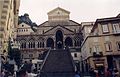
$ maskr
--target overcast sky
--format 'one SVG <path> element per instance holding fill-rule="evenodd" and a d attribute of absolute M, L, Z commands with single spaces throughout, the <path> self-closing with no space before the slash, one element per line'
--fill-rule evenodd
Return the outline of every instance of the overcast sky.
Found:
<path fill-rule="evenodd" d="M 70 11 L 70 19 L 75 21 L 79 23 L 83 22 L 87 22 L 94 21 L 99 18 L 112 17 L 113 17 L 119 14 L 120 12 L 120 0 L 21 0 L 20 9 L 19 15 L 23 15 L 24 13 L 28 13 L 30 17 L 30 18 L 32 21 L 37 23 L 38 25 L 48 20 L 47 13 L 48 12 L 58 7 L 58 6 L 66 10 Z"/>

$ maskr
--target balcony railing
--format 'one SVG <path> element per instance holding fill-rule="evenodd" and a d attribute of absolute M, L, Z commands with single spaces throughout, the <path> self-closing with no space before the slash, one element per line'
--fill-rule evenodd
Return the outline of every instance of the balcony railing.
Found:
<path fill-rule="evenodd" d="M 113 34 L 120 34 L 120 30 L 113 30 Z"/>
<path fill-rule="evenodd" d="M 111 52 L 106 52 L 105 55 L 120 55 L 120 52 L 118 51 L 115 51 Z"/>

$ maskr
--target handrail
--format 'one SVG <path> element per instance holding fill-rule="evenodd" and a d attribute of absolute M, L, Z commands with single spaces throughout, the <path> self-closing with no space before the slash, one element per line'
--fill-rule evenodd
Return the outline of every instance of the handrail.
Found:
<path fill-rule="evenodd" d="M 50 48 L 44 60 L 43 61 L 42 66 L 41 64 L 40 71 L 41 71 L 47 59 L 47 57 L 48 57 L 51 50 Z"/>

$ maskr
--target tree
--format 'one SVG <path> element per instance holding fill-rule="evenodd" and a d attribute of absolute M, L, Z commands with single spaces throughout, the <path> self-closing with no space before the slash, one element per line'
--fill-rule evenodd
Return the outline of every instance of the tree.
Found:
<path fill-rule="evenodd" d="M 12 48 L 10 39 L 9 37 L 8 46 L 8 59 L 9 57 L 11 61 L 13 58 Z"/>
<path fill-rule="evenodd" d="M 12 48 L 11 42 L 9 38 L 8 47 L 8 57 L 11 61 L 12 60 L 14 59 L 16 63 L 16 65 L 20 66 L 21 62 L 21 54 L 19 48 Z"/>
<path fill-rule="evenodd" d="M 21 54 L 19 49 L 17 48 L 16 48 L 12 49 L 13 56 L 12 54 L 12 56 L 16 63 L 16 65 L 20 66 L 21 62 Z"/>

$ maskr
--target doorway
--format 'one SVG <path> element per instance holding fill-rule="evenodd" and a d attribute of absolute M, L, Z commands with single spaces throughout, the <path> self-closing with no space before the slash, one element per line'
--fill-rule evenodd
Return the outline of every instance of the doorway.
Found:
<path fill-rule="evenodd" d="M 62 49 L 63 47 L 63 34 L 61 30 L 58 30 L 56 33 L 56 48 L 58 49 Z"/>

